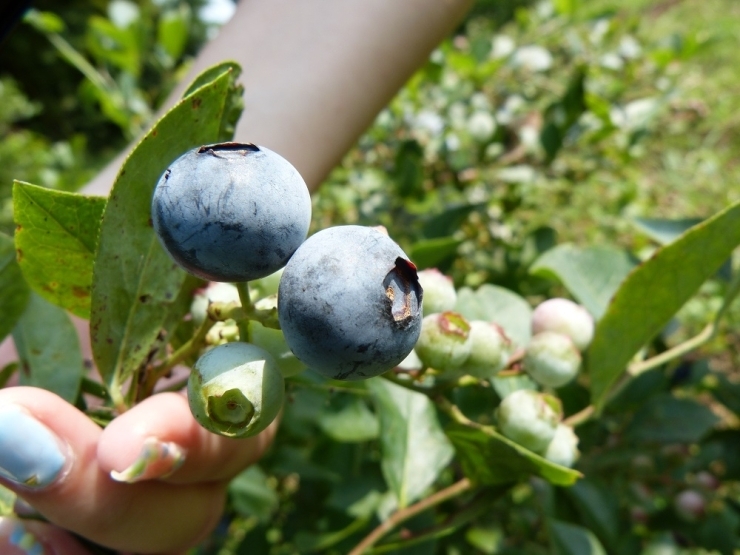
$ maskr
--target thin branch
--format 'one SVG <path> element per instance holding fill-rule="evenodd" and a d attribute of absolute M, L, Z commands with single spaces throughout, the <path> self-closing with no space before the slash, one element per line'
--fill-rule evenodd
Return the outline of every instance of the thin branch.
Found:
<path fill-rule="evenodd" d="M 213 323 L 207 316 L 192 337 L 182 345 L 159 365 L 151 369 L 150 373 L 146 380 L 143 390 L 143 396 L 145 397 L 150 395 L 159 379 L 167 375 L 175 366 L 183 361 L 192 354 L 196 353 L 203 347 L 205 338 Z"/>
<path fill-rule="evenodd" d="M 631 364 L 628 368 L 628 373 L 634 377 L 646 371 L 660 366 L 682 356 L 687 353 L 697 348 L 711 339 L 716 331 L 717 321 L 709 324 L 696 336 L 657 355 L 646 360 Z"/>
<path fill-rule="evenodd" d="M 459 481 L 412 505 L 404 509 L 398 511 L 377 527 L 360 542 L 348 555 L 362 555 L 365 551 L 369 549 L 385 535 L 402 523 L 416 515 L 443 502 L 455 497 L 470 489 L 473 485 L 468 478 L 464 478 Z"/>
<path fill-rule="evenodd" d="M 383 378 L 395 384 L 415 392 L 422 393 L 428 395 L 433 392 L 432 388 L 425 387 L 417 385 L 411 380 L 405 380 L 398 377 L 393 370 L 392 370 L 381 375 Z"/>
<path fill-rule="evenodd" d="M 589 405 L 577 413 L 576 413 L 564 419 L 562 423 L 568 426 L 572 427 L 576 427 L 584 423 L 590 419 L 595 413 L 595 408 L 593 405 Z"/>

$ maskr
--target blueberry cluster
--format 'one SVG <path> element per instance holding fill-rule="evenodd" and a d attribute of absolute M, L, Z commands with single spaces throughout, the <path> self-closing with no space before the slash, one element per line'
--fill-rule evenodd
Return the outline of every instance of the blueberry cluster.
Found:
<path fill-rule="evenodd" d="M 425 291 L 425 314 L 419 339 L 414 350 L 417 360 L 404 363 L 444 380 L 458 380 L 465 376 L 486 380 L 499 376 L 504 369 L 510 375 L 527 374 L 538 386 L 551 390 L 565 385 L 577 376 L 582 362 L 581 352 L 588 347 L 594 335 L 594 321 L 590 314 L 581 306 L 568 299 L 554 298 L 540 303 L 531 314 L 531 338 L 526 345 L 516 345 L 497 324 L 485 321 L 469 321 L 455 310 L 457 302 L 456 290 L 451 279 L 435 269 L 419 271 L 419 279 Z M 578 438 L 571 428 L 562 423 L 562 412 L 559 401 L 554 394 L 538 392 L 532 389 L 522 389 L 505 396 L 497 410 L 497 419 L 501 433 L 523 446 L 561 465 L 571 466 L 576 459 Z"/>
<path fill-rule="evenodd" d="M 233 437 L 245 437 L 263 430 L 278 412 L 282 402 L 283 377 L 308 367 L 332 379 L 357 380 L 376 376 L 398 365 L 411 351 L 421 332 L 423 294 L 416 269 L 402 250 L 382 229 L 357 226 L 341 226 L 325 229 L 306 240 L 311 218 L 311 199 L 304 180 L 290 162 L 266 148 L 252 144 L 224 143 L 195 148 L 174 161 L 160 178 L 152 198 L 152 224 L 163 247 L 183 269 L 211 282 L 254 282 L 257 290 L 273 288 L 278 281 L 277 295 L 260 295 L 260 303 L 243 306 L 236 287 L 224 284 L 207 288 L 193 301 L 193 321 L 204 322 L 210 306 L 216 303 L 232 317 L 221 318 L 205 335 L 206 342 L 214 346 L 196 362 L 188 386 L 191 409 L 197 420 L 211 431 Z M 281 333 L 251 315 L 276 312 Z"/>

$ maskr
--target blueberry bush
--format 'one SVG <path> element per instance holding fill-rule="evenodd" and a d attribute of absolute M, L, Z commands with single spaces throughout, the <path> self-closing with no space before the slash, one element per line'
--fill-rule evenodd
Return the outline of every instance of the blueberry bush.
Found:
<path fill-rule="evenodd" d="M 389 553 L 615 555 L 736 553 L 740 546 L 740 391 L 736 298 L 740 285 L 735 251 L 740 242 L 740 195 L 731 158 L 740 146 L 728 96 L 703 84 L 705 75 L 726 86 L 732 79 L 708 63 L 732 51 L 720 25 L 714 34 L 670 24 L 685 17 L 681 7 L 634 1 L 619 9 L 603 1 L 554 0 L 535 4 L 479 1 L 454 36 L 440 45 L 313 197 L 309 236 L 276 273 L 242 274 L 244 282 L 210 284 L 184 270 L 161 245 L 151 211 L 155 188 L 182 154 L 203 151 L 219 162 L 217 144 L 230 143 L 241 108 L 238 65 L 227 61 L 201 74 L 164 118 L 151 122 L 160 92 L 169 88 L 167 72 L 183 63 L 186 44 L 159 39 L 140 48 L 162 49 L 158 80 L 135 72 L 130 62 L 72 45 L 47 12 L 32 12 L 27 22 L 81 71 L 114 66 L 110 105 L 96 92 L 100 112 L 124 139 L 148 129 L 121 169 L 108 199 L 71 192 L 99 166 L 84 162 L 91 153 L 79 139 L 65 139 L 49 152 L 50 137 L 17 125 L 41 110 L 10 76 L 0 76 L 0 124 L 0 160 L 21 141 L 30 154 L 12 166 L 15 180 L 2 212 L 16 231 L 0 234 L 0 338 L 13 337 L 21 362 L 0 369 L 0 385 L 18 382 L 54 390 L 101 425 L 157 391 L 187 388 L 195 418 L 213 432 L 236 436 L 256 434 L 283 409 L 278 435 L 267 457 L 232 480 L 221 526 L 193 554 Z M 101 380 L 90 376 L 69 315 L 91 320 L 93 361 Z M 167 20 L 188 3 L 141 3 Z M 88 32 L 120 29 L 110 15 L 90 17 Z M 699 14 L 705 19 L 720 4 L 737 21 L 737 7 L 717 0 Z M 0 490 L 0 515 L 13 511 L 13 494 Z M 228 255 L 234 234 L 213 235 Z M 79 90 L 92 91 L 96 73 L 88 71 Z M 283 243 L 274 237 L 262 248 L 279 249 Z"/>

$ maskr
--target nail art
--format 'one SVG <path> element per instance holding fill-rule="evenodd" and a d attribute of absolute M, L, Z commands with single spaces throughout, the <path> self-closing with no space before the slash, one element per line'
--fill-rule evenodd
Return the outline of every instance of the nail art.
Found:
<path fill-rule="evenodd" d="M 26 530 L 21 521 L 18 521 L 12 530 L 8 539 L 10 544 L 24 551 L 25 555 L 44 555 L 45 551 L 43 545 L 37 540 L 35 536 Z"/>
<path fill-rule="evenodd" d="M 27 555 L 48 555 L 48 551 L 36 536 L 25 528 L 24 520 L 11 517 L 0 517 L 0 553 L 6 554 L 9 551 L 13 553 L 21 552 Z M 9 548 L 14 545 L 15 549 Z"/>
<path fill-rule="evenodd" d="M 140 453 L 136 460 L 127 468 L 121 472 L 111 471 L 110 475 L 115 480 L 120 482 L 133 483 L 145 480 L 159 478 L 166 478 L 176 471 L 185 462 L 186 451 L 174 442 L 164 442 L 152 437 L 145 440 Z"/>
<path fill-rule="evenodd" d="M 0 409 L 0 476 L 14 483 L 34 488 L 43 488 L 54 482 L 61 474 L 67 463 L 66 446 L 49 429 L 20 407 L 11 406 Z"/>

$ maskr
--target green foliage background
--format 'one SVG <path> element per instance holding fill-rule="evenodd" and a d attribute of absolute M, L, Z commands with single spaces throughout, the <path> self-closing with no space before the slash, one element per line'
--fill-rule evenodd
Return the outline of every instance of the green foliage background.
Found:
<path fill-rule="evenodd" d="M 429 453 L 409 449 L 422 424 L 437 420 L 431 403 L 385 382 L 330 384 L 304 373 L 289 382 L 289 399 L 277 442 L 266 459 L 234 479 L 224 524 L 197 553 L 345 553 L 391 511 L 453 483 L 462 468 L 485 486 L 415 517 L 373 553 L 623 554 L 646 553 L 736 553 L 740 546 L 740 440 L 737 311 L 724 302 L 735 292 L 736 262 L 726 256 L 737 243 L 737 207 L 682 233 L 740 200 L 737 51 L 740 5 L 731 0 L 505 2 L 480 0 L 453 37 L 444 42 L 379 117 L 314 198 L 314 230 L 341 223 L 383 224 L 420 267 L 439 267 L 455 279 L 463 314 L 487 309 L 509 327 L 522 315 L 518 300 L 530 306 L 551 296 L 573 296 L 599 318 L 602 339 L 588 353 L 591 376 L 558 390 L 566 415 L 576 414 L 630 366 L 636 376 L 603 401 L 601 415 L 577 427 L 582 455 L 576 469 L 586 476 L 570 488 L 571 475 L 535 463 L 504 488 L 494 461 L 522 464 L 518 457 L 482 432 L 450 429 L 445 416 L 440 422 L 463 460 L 450 464 L 453 451 L 440 431 Z M 122 147 L 148 127 L 154 113 L 207 37 L 209 27 L 198 18 L 199 1 L 35 3 L 38 9 L 0 49 L 0 226 L 10 235 L 13 230 L 11 187 L 14 178 L 61 191 L 76 191 Z M 493 381 L 490 388 L 457 388 L 452 399 L 470 419 L 492 425 L 498 400 L 519 382 Z M 657 355 L 697 335 L 709 323 L 714 334 L 699 350 L 653 369 L 636 369 L 627 339 L 634 336 L 647 355 Z M 675 498 L 686 489 L 698 490 L 707 501 L 704 513 L 688 517 L 675 508 Z M 0 241 L 0 284 L 6 287 L 18 282 L 12 262 L 12 244 Z M 58 317 L 55 309 L 33 294 L 35 318 Z M 667 296 L 649 311 L 645 284 L 652 284 Z M 395 471 L 411 460 L 415 472 Z M 402 438 L 383 432 L 402 427 Z"/>

